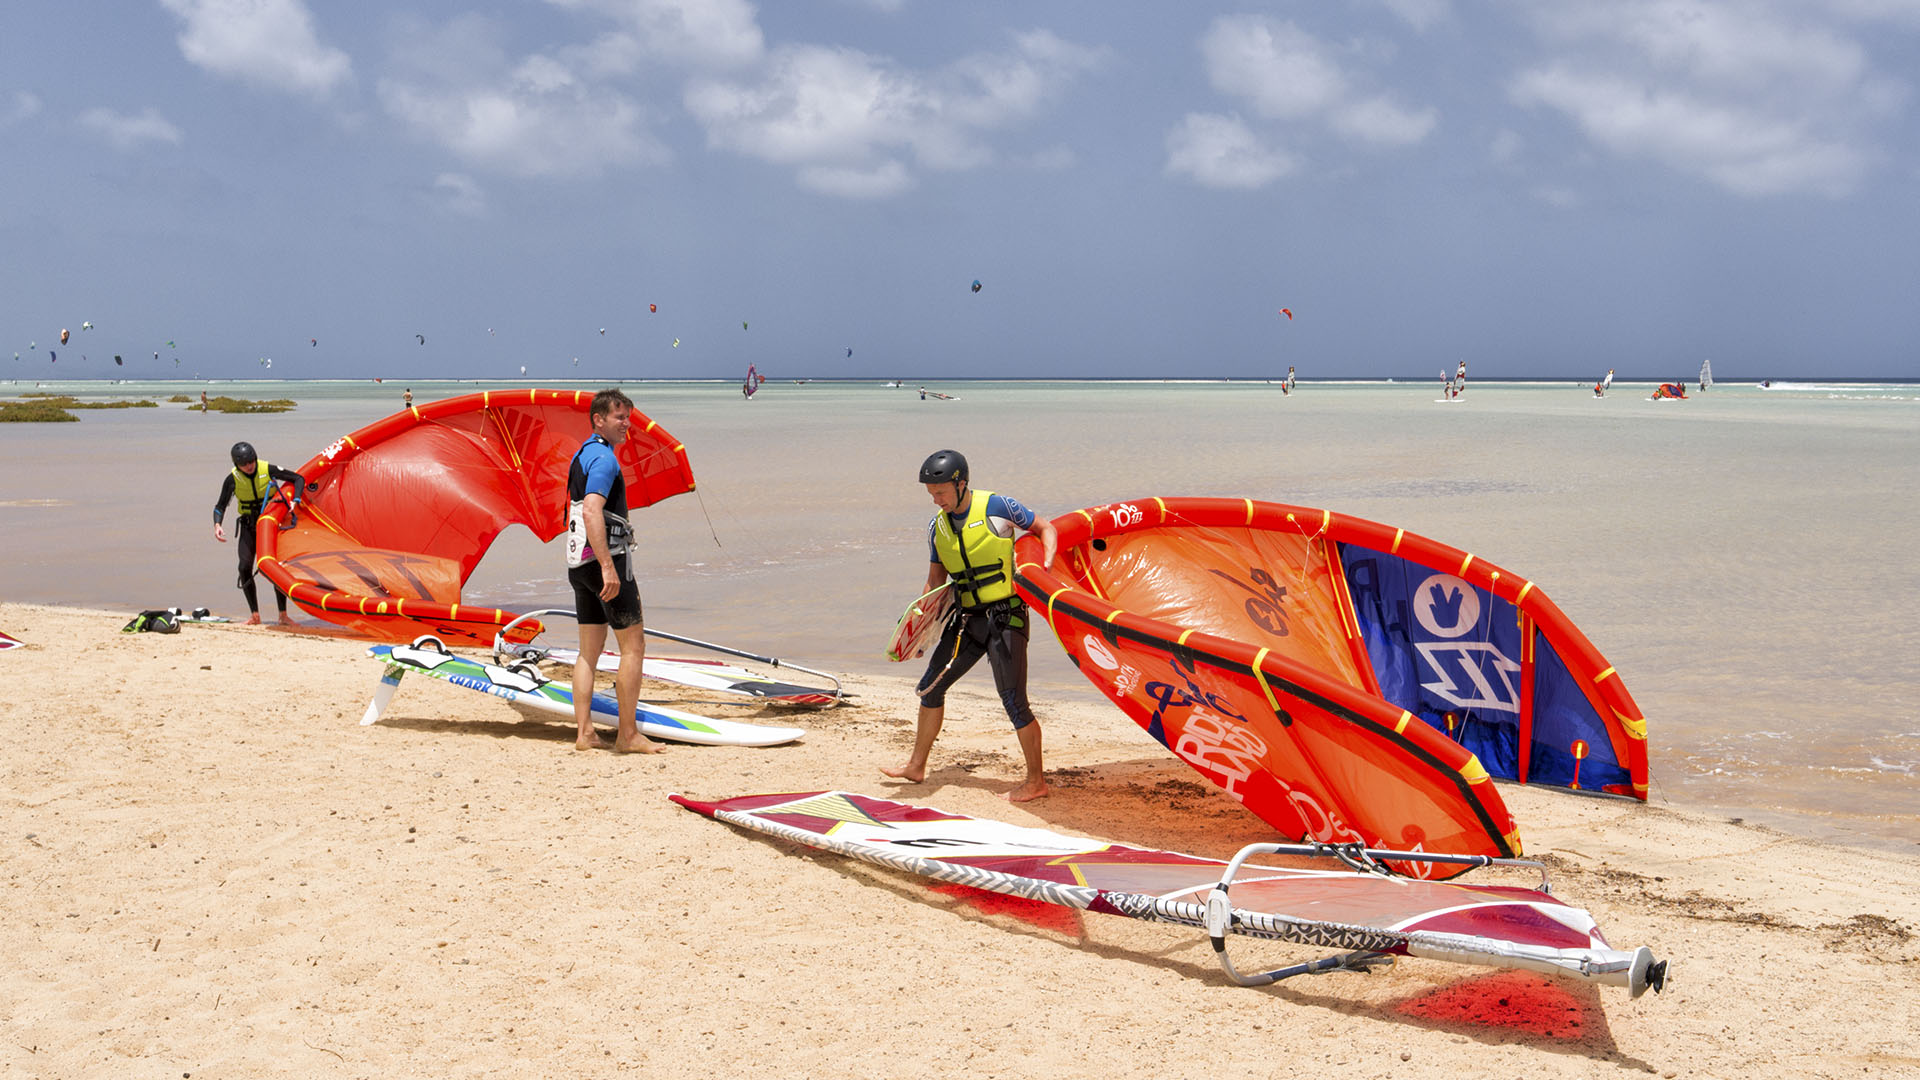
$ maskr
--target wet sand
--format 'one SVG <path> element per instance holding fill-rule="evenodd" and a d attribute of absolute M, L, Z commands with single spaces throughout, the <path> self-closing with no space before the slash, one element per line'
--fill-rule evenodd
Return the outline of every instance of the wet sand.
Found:
<path fill-rule="evenodd" d="M 1001 798 L 1020 778 L 1017 749 L 984 676 L 956 687 L 928 783 L 898 787 L 878 773 L 906 756 L 914 715 L 907 678 L 852 677 L 855 704 L 800 716 L 802 743 L 760 750 L 679 746 L 652 758 L 572 750 L 572 727 L 433 680 L 406 680 L 381 725 L 357 725 L 380 671 L 358 642 L 314 634 L 192 624 L 175 636 L 118 633 L 129 614 L 0 603 L 0 628 L 31 646 L 0 653 L 8 747 L 0 767 L 1 896 L 0 1074 L 23 1077 L 484 1076 L 1269 1076 L 1283 1072 L 1451 1080 L 1464 1076 L 1920 1077 L 1920 858 L 1822 845 L 1723 817 L 1504 786 L 1530 854 L 1552 864 L 1556 895 L 1593 911 L 1616 947 L 1646 945 L 1674 964 L 1668 991 L 1631 1002 L 1623 990 L 1411 959 L 1372 975 L 1334 974 L 1257 990 L 1231 986 L 1199 933 L 1023 903 L 923 881 L 737 832 L 670 805 L 668 791 L 707 797 L 836 786 L 1059 831 L 1221 857 L 1270 833 L 1108 707 L 1042 704 L 1053 797 L 1016 807 Z M 1306 959 L 1303 950 L 1238 941 L 1234 957 L 1245 969 Z M 773 718 L 772 710 L 687 704 L 735 719 Z"/>

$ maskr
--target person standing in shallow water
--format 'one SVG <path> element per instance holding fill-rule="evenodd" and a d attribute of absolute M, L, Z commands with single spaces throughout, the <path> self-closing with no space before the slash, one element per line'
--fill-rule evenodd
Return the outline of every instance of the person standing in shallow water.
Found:
<path fill-rule="evenodd" d="M 413 403 L 413 398 L 409 387 L 404 391 L 403 398 L 403 407 L 411 408 Z"/>
<path fill-rule="evenodd" d="M 296 507 L 305 495 L 306 482 L 301 474 L 259 461 L 255 449 L 248 442 L 237 442 L 229 452 L 234 467 L 224 480 L 214 511 L 214 537 L 217 542 L 227 542 L 223 522 L 228 499 L 237 497 L 239 515 L 236 521 L 236 538 L 239 559 L 237 584 L 251 609 L 246 625 L 259 625 L 261 621 L 255 582 L 255 560 L 258 517 L 277 483 L 295 484 L 293 503 Z M 279 624 L 286 626 L 296 625 L 288 613 L 287 596 L 275 585 Z"/>
<path fill-rule="evenodd" d="M 590 718 L 594 678 L 610 625 L 619 645 L 620 663 L 616 674 L 617 730 L 613 751 L 657 753 L 665 748 L 639 732 L 636 715 L 645 649 L 642 604 L 631 564 L 632 537 L 624 477 L 614 449 L 627 439 L 632 401 L 620 390 L 609 388 L 594 395 L 589 412 L 592 432 L 571 461 L 567 483 L 568 509 L 566 551 L 569 581 L 574 591 L 580 645 L 571 683 L 577 724 L 576 749 L 604 748 Z"/>
<path fill-rule="evenodd" d="M 924 592 L 950 581 L 957 605 L 930 657 L 928 667 L 918 686 L 920 703 L 912 752 L 903 766 L 881 769 L 885 775 L 915 783 L 925 782 L 930 751 L 943 726 L 945 692 L 984 656 L 988 659 L 999 695 L 1015 730 L 1025 765 L 1025 779 L 1006 795 L 1011 802 L 1022 802 L 1045 797 L 1049 792 L 1043 772 L 1041 730 L 1027 699 L 1027 649 L 1032 616 L 1013 588 L 1015 538 L 1023 530 L 1042 539 L 1042 566 L 1052 566 L 1058 535 L 1052 524 L 1007 495 L 970 489 L 968 464 L 959 452 L 944 449 L 928 457 L 918 476 L 938 509 L 929 525 L 929 564 Z"/>

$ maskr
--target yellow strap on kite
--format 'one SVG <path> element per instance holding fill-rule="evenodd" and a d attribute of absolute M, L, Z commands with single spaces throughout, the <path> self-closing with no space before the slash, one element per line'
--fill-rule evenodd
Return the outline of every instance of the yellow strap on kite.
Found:
<path fill-rule="evenodd" d="M 1252 665 L 1252 671 L 1271 709 L 1277 714 L 1280 710 L 1276 697 L 1267 682 L 1262 666 L 1264 660 L 1271 650 L 1266 647 L 1262 647 L 1257 654 Z"/>

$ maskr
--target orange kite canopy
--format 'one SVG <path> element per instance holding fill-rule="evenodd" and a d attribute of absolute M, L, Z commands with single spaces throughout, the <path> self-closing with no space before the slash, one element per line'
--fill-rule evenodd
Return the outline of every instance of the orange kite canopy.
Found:
<path fill-rule="evenodd" d="M 565 530 L 567 472 L 574 454 L 590 432 L 591 391 L 520 389 L 478 393 L 409 407 L 336 441 L 300 469 L 310 486 L 288 530 L 287 485 L 260 518 L 257 535 L 258 569 L 304 611 L 378 641 L 403 642 L 425 633 L 488 645 L 515 612 L 461 604 L 460 589 L 501 530 L 517 522 L 547 542 Z M 635 410 L 628 439 L 616 451 L 625 478 L 629 508 L 636 509 L 695 488 L 685 448 L 657 423 Z M 539 624 L 528 622 L 515 632 L 537 634 Z"/>
<path fill-rule="evenodd" d="M 1016 588 L 1048 622 L 1079 670 L 1157 740 L 1289 837 L 1407 850 L 1509 856 L 1521 850 L 1517 831 L 1492 776 L 1641 798 L 1646 796 L 1645 722 L 1612 668 L 1539 588 L 1489 562 L 1403 530 L 1318 509 L 1245 500 L 1150 498 L 1079 511 L 1056 519 L 1060 547 L 1052 570 L 1038 566 L 1039 541 L 1027 536 L 1017 544 Z M 1418 875 L 1430 868 L 1406 863 L 1399 868 Z"/>

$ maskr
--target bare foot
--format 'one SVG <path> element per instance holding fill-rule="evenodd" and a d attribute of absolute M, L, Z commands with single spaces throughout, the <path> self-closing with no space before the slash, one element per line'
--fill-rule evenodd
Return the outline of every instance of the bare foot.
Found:
<path fill-rule="evenodd" d="M 281 613 L 278 620 L 279 625 L 285 627 L 294 627 L 300 625 L 286 613 Z"/>
<path fill-rule="evenodd" d="M 1051 793 L 1043 778 L 1024 782 L 1007 794 L 1007 798 L 1010 802 L 1019 803 L 1047 797 Z"/>
<path fill-rule="evenodd" d="M 886 776 L 897 779 L 903 779 L 916 784 L 924 782 L 926 774 L 926 768 L 923 764 L 917 766 L 910 763 L 897 768 L 889 768 L 883 767 L 879 770 Z"/>
<path fill-rule="evenodd" d="M 608 744 L 599 738 L 597 734 L 587 738 L 576 738 L 575 750 L 593 750 L 606 748 Z"/>
<path fill-rule="evenodd" d="M 250 615 L 243 625 L 252 626 L 257 626 L 261 625 L 262 621 L 258 613 L 256 612 Z"/>
<path fill-rule="evenodd" d="M 616 741 L 612 748 L 617 753 L 631 753 L 654 754 L 665 752 L 666 746 L 643 735 L 637 735 L 632 743 L 624 744 Z"/>

